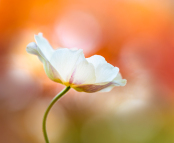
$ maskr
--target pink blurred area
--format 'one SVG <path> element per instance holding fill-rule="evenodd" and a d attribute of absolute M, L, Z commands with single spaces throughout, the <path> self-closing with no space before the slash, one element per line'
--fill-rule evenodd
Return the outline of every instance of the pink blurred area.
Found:
<path fill-rule="evenodd" d="M 88 0 L 27 0 L 23 1 L 1 0 L 0 5 L 0 104 L 0 143 L 33 143 L 44 142 L 41 128 L 42 116 L 51 98 L 64 88 L 64 86 L 53 82 L 48 78 L 44 72 L 42 63 L 38 60 L 36 56 L 31 55 L 26 52 L 26 45 L 31 42 L 34 42 L 34 34 L 42 33 L 54 48 L 62 47 L 83 49 L 86 58 L 95 54 L 102 55 L 109 63 L 119 67 L 123 77 L 127 79 L 129 83 L 124 87 L 117 87 L 108 93 L 96 93 L 92 94 L 78 93 L 72 89 L 67 95 L 60 100 L 59 104 L 56 104 L 48 120 L 48 130 L 51 142 L 55 143 L 59 142 L 64 143 L 133 143 L 173 143 L 174 139 L 173 135 L 174 131 L 173 117 L 174 89 L 174 13 L 173 11 L 174 3 L 172 0 Z"/>

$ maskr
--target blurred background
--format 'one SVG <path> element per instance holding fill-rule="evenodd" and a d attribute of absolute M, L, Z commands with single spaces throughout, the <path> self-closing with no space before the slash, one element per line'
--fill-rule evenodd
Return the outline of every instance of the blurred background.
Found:
<path fill-rule="evenodd" d="M 47 124 L 50 143 L 174 143 L 174 9 L 174 0 L 24 0 L 0 0 L 0 143 L 44 143 L 42 132 L 42 118 L 45 110 L 53 97 L 65 87 L 49 79 L 44 72 L 42 64 L 36 56 L 31 55 L 26 52 L 26 45 L 31 42 L 34 42 L 34 34 L 41 32 L 55 49 L 59 47 L 76 48 L 74 47 L 83 49 L 86 57 L 96 54 L 104 56 L 107 61 L 115 66 L 119 67 L 123 77 L 127 79 L 128 83 L 125 87 L 115 87 L 110 93 L 96 93 L 90 94 L 77 92 L 72 89 L 54 106 L 49 115 Z"/>

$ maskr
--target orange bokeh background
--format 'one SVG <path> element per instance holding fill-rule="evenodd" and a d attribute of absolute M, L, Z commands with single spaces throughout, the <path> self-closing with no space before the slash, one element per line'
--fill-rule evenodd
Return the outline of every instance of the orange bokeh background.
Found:
<path fill-rule="evenodd" d="M 0 71 L 0 141 L 2 143 L 31 143 L 44 142 L 41 129 L 42 115 L 52 97 L 61 90 L 64 86 L 50 81 L 44 72 L 41 62 L 33 55 L 29 55 L 26 51 L 26 45 L 34 40 L 34 34 L 42 33 L 54 48 L 62 47 L 83 49 L 86 57 L 96 54 L 101 55 L 110 63 L 119 67 L 123 77 L 127 79 L 128 83 L 125 87 L 117 87 L 109 93 L 96 93 L 92 94 L 78 93 L 72 90 L 56 105 L 58 108 L 53 109 L 48 125 L 51 133 L 49 134 L 52 142 L 71 143 L 107 143 L 106 140 L 111 139 L 108 143 L 152 143 L 158 142 L 163 143 L 172 143 L 174 140 L 173 136 L 174 128 L 172 121 L 173 117 L 174 89 L 174 18 L 174 4 L 172 0 L 108 0 L 110 1 L 102 0 L 63 0 L 26 0 L 24 1 L 0 0 L 0 64 L 1 62 Z M 120 124 L 122 132 L 115 131 L 110 134 L 111 129 L 107 127 L 109 135 L 102 140 L 98 136 L 102 134 L 94 136 L 88 133 L 91 129 L 92 125 L 97 123 L 102 122 L 95 127 L 95 133 L 100 131 L 105 124 L 112 123 L 113 125 Z M 154 125 L 154 131 L 148 137 L 145 131 L 150 132 L 150 127 L 145 129 L 144 124 L 146 125 L 143 119 L 138 116 L 139 112 L 143 112 L 150 124 Z M 120 116 L 123 121 L 125 118 L 132 119 L 138 119 L 139 124 L 125 121 L 124 123 L 119 120 Z M 130 124 L 134 126 L 137 130 L 128 130 Z M 133 133 L 143 138 L 135 138 Z M 137 129 L 136 126 L 142 127 Z M 116 118 L 116 122 L 112 120 Z M 105 116 L 110 117 L 106 119 Z M 138 132 L 140 130 L 145 132 Z"/>

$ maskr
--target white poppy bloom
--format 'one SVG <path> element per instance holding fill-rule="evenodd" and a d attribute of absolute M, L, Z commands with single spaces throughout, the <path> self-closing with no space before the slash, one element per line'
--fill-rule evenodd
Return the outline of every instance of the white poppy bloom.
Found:
<path fill-rule="evenodd" d="M 27 52 L 38 56 L 38 57 L 41 61 L 43 63 L 45 71 L 47 75 L 50 79 L 54 81 L 71 87 L 80 92 L 86 92 L 90 93 L 99 91 L 106 92 L 110 91 L 114 86 L 125 86 L 126 82 L 126 79 L 122 79 L 121 75 L 119 72 L 119 68 L 117 67 L 112 66 L 111 64 L 107 63 L 104 57 L 97 55 L 95 55 L 89 58 L 85 58 L 82 49 L 75 50 L 71 50 L 66 48 L 60 48 L 55 50 L 51 47 L 49 43 L 42 35 L 42 33 L 37 34 L 39 35 L 35 35 L 35 39 L 36 43 L 34 42 L 28 44 L 27 47 Z"/>

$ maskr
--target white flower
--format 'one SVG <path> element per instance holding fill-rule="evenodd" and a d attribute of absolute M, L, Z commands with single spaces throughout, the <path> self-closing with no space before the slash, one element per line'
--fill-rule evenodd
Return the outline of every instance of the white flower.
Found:
<path fill-rule="evenodd" d="M 106 61 L 102 56 L 96 55 L 93 56 L 89 58 L 85 58 L 82 49 L 76 50 L 71 50 L 66 48 L 62 48 L 54 50 L 50 45 L 48 41 L 42 36 L 42 33 L 37 34 L 39 35 L 35 35 L 35 39 L 36 43 L 33 42 L 27 45 L 27 52 L 38 56 L 42 63 L 43 63 L 45 71 L 47 75 L 50 79 L 54 81 L 71 87 L 78 91 L 82 92 L 86 92 L 90 93 L 99 91 L 106 92 L 110 91 L 114 86 L 124 86 L 126 83 L 126 79 L 122 79 L 121 75 L 119 72 L 119 68 L 115 67 L 108 63 Z"/>

